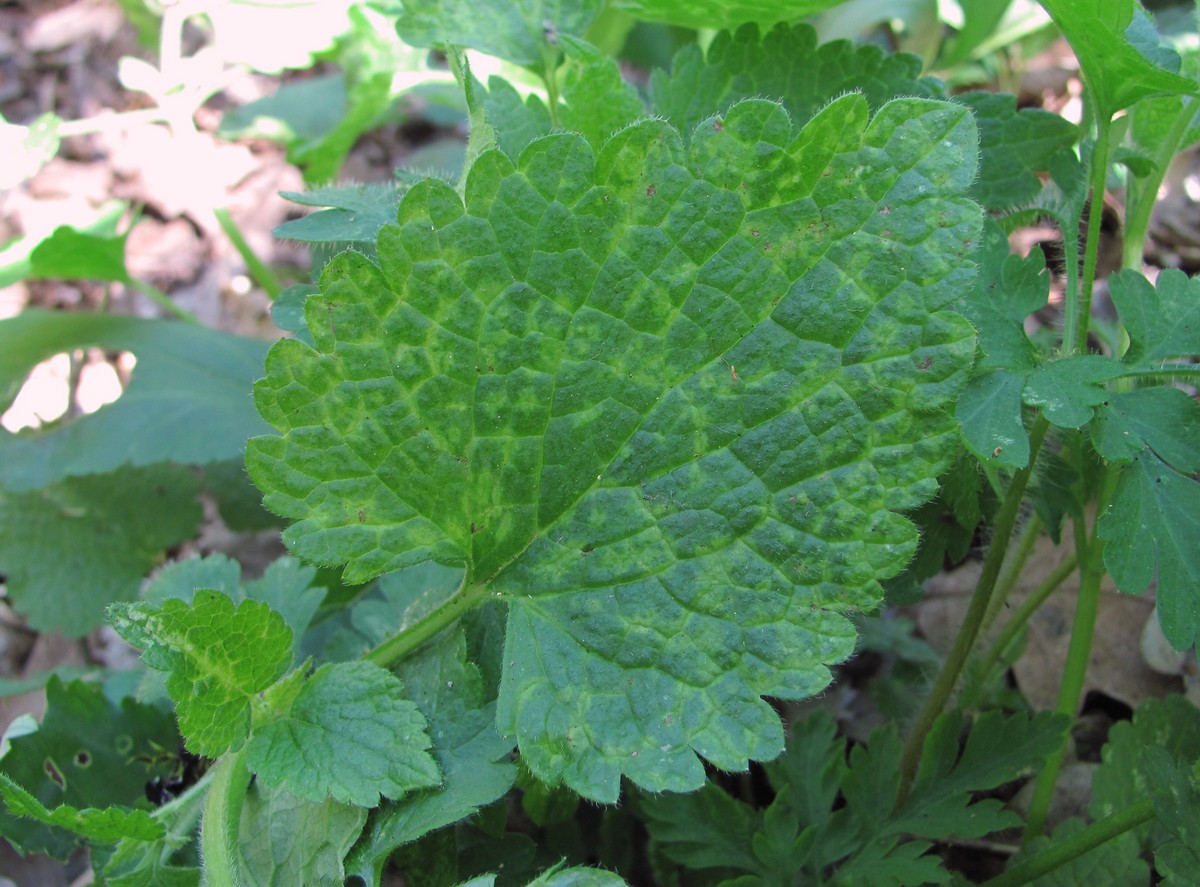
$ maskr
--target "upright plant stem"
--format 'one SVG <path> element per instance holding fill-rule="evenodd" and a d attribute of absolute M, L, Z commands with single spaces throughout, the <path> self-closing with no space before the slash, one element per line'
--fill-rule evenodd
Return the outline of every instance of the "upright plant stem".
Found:
<path fill-rule="evenodd" d="M 1090 535 L 1082 517 L 1077 524 L 1076 534 L 1085 534 L 1087 541 L 1081 548 L 1083 555 L 1080 559 L 1080 585 L 1075 616 L 1056 709 L 1073 721 L 1077 714 L 1093 641 L 1102 580 L 1105 574 L 1102 557 L 1104 544 L 1097 536 L 1095 527 L 1115 488 L 1117 471 L 1111 468 L 1105 474 L 1097 504 L 1097 512 Z M 1070 738 L 1069 728 L 1057 748 L 1047 759 L 1036 780 L 1024 836 L 1026 842 L 1044 832 L 1049 809 Z"/>
<path fill-rule="evenodd" d="M 244 748 L 239 752 L 226 754 L 215 766 L 216 773 L 208 792 L 201 827 L 200 843 L 205 887 L 244 887 L 247 883 L 238 839 L 242 809 L 251 778 L 245 759 L 246 753 Z"/>
<path fill-rule="evenodd" d="M 925 739 L 952 696 L 957 682 L 982 626 L 1020 510 L 1025 492 L 1048 428 L 1048 422 L 1039 414 L 1030 436 L 1030 463 L 1014 475 L 997 516 L 992 539 L 979 581 L 973 594 L 965 617 L 954 644 L 918 716 L 904 749 L 901 766 L 901 782 L 900 803 L 906 798 L 914 780 Z"/>
<path fill-rule="evenodd" d="M 1086 352 L 1087 338 L 1090 322 L 1090 309 L 1098 255 L 1108 161 L 1112 119 L 1097 115 L 1097 137 L 1092 150 L 1090 196 L 1082 274 L 1079 279 L 1077 293 L 1075 298 L 1068 292 L 1066 321 L 1064 329 L 1063 351 L 1067 355 Z M 1071 232 L 1064 232 L 1065 239 Z"/>

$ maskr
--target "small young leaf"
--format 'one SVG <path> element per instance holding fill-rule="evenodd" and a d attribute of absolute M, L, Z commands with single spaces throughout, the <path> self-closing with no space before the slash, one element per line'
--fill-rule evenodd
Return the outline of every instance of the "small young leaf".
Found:
<path fill-rule="evenodd" d="M 342 861 L 360 833 L 368 812 L 364 809 L 327 800 L 314 802 L 299 799 L 285 791 L 273 788 L 258 780 L 247 793 L 242 811 L 239 843 L 252 883 L 266 887 L 291 887 L 295 885 L 344 884 L 347 875 Z"/>
<path fill-rule="evenodd" d="M 369 808 L 378 805 L 380 797 L 399 798 L 411 790 L 439 784 L 441 777 L 438 766 L 427 750 L 431 742 L 426 731 L 426 721 L 414 704 L 406 699 L 401 681 L 385 669 L 365 661 L 323 665 L 301 685 L 286 713 L 256 726 L 247 749 L 248 763 L 262 781 L 273 787 L 279 787 L 304 800 L 319 803 L 327 799 Z"/>
<path fill-rule="evenodd" d="M 1130 336 L 1130 347 L 1122 359 L 1125 364 L 1136 369 L 1159 369 L 1168 360 L 1200 354 L 1200 279 L 1187 277 L 1183 272 L 1172 268 L 1162 271 L 1153 285 L 1140 273 L 1128 269 L 1111 276 L 1109 282 L 1111 297 Z"/>
<path fill-rule="evenodd" d="M 517 769 L 508 759 L 513 745 L 496 731 L 494 702 L 485 702 L 482 682 L 475 666 L 467 661 L 466 643 L 461 630 L 456 630 L 402 665 L 401 675 L 410 697 L 428 720 L 433 749 L 445 779 L 437 788 L 414 792 L 397 801 L 385 800 L 373 814 L 363 839 L 346 862 L 350 872 L 369 884 L 377 883 L 382 867 L 397 847 L 417 840 L 432 831 L 467 817 L 504 795 L 513 784 Z"/>
<path fill-rule="evenodd" d="M 1023 393 L 1024 403 L 1041 408 L 1044 415 L 1054 425 L 1064 428 L 1078 428 L 1090 421 L 1094 407 L 1104 402 L 1109 395 L 1102 384 L 1121 375 L 1126 371 L 1120 363 L 1105 356 L 1092 354 L 1063 357 L 1043 365 L 1029 374 Z"/>
<path fill-rule="evenodd" d="M 113 602 L 134 597 L 145 574 L 162 558 L 164 550 L 195 536 L 202 514 L 198 500 L 200 486 L 195 474 L 184 466 L 166 464 L 134 468 L 129 466 L 108 474 L 73 477 L 38 490 L 18 493 L 0 489 L 0 572 L 6 573 L 8 594 L 14 607 L 28 617 L 30 626 L 40 630 L 59 630 L 74 637 L 82 635 L 103 623 L 105 608 Z"/>
<path fill-rule="evenodd" d="M 1162 460 L 1183 474 L 1193 474 L 1200 470 L 1200 405 L 1183 391 L 1176 388 L 1161 386 L 1113 394 L 1097 413 L 1096 420 L 1091 427 L 1091 437 L 1097 452 L 1107 460 L 1120 463 L 1130 461 L 1148 447 Z"/>
<path fill-rule="evenodd" d="M 415 46 L 430 47 L 451 44 L 473 49 L 528 67 L 541 68 L 545 63 L 547 53 L 555 53 L 558 34 L 582 36 L 603 7 L 603 0 L 544 0 L 536 5 L 536 12 L 519 5 L 503 5 L 492 8 L 487 15 L 481 15 L 478 5 L 472 0 L 406 0 L 395 25 L 403 41 Z"/>
<path fill-rule="evenodd" d="M 283 619 L 262 602 L 246 600 L 235 608 L 231 598 L 215 590 L 197 590 L 191 604 L 172 598 L 156 606 L 148 603 L 115 605 L 110 612 L 113 627 L 131 644 L 141 648 L 143 661 L 152 668 L 167 672 L 167 688 L 177 707 L 180 726 L 190 750 L 212 757 L 241 748 L 249 734 L 252 699 L 282 676 L 292 661 L 292 635 Z"/>
<path fill-rule="evenodd" d="M 560 41 L 568 62 L 566 77 L 562 92 L 564 107 L 560 113 L 561 127 L 581 133 L 594 147 L 599 148 L 612 133 L 645 115 L 645 108 L 631 84 L 623 78 L 616 62 L 587 43 L 565 35 Z"/>
<path fill-rule="evenodd" d="M 1176 650 L 1186 650 L 1200 639 L 1200 509 L 1200 483 L 1175 472 L 1147 448 L 1134 457 L 1130 465 L 1123 467 L 1112 502 L 1098 520 L 1098 536 L 1105 541 L 1104 564 L 1120 590 L 1132 594 L 1143 593 L 1157 574 L 1157 611 L 1164 634 Z"/>

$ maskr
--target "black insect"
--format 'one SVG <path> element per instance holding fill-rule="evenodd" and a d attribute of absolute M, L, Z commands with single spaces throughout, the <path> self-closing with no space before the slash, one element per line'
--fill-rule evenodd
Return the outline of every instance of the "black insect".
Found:
<path fill-rule="evenodd" d="M 177 798 L 198 781 L 207 770 L 211 762 L 206 758 L 195 755 L 180 747 L 177 754 L 169 756 L 177 761 L 174 772 L 167 776 L 156 776 L 146 782 L 144 789 L 147 799 L 157 806 L 161 806 Z"/>

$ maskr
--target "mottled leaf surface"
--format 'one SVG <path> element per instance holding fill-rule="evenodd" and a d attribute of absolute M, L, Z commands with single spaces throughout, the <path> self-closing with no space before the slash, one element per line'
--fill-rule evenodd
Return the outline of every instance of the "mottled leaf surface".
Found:
<path fill-rule="evenodd" d="M 167 689 L 176 704 L 180 727 L 191 751 L 213 757 L 241 747 L 249 734 L 252 699 L 282 676 L 292 661 L 292 635 L 285 622 L 264 603 L 246 599 L 236 606 L 226 594 L 212 590 L 199 590 L 189 603 L 173 597 L 160 604 L 116 604 L 110 611 L 112 625 L 128 642 L 142 650 L 142 660 L 150 667 L 167 673 Z"/>
<path fill-rule="evenodd" d="M 879 578 L 898 573 L 915 549 L 916 529 L 896 513 L 930 498 L 957 436 L 946 408 L 963 383 L 975 347 L 971 328 L 945 307 L 973 280 L 970 245 L 980 233 L 978 208 L 960 196 L 974 176 L 975 129 L 964 107 L 916 98 L 888 103 L 871 119 L 866 99 L 852 94 L 832 103 L 798 134 L 780 105 L 753 99 L 699 126 L 688 147 L 665 121 L 647 120 L 618 132 L 597 154 L 577 135 L 551 135 L 526 148 L 517 167 L 497 150 L 482 155 L 469 173 L 464 201 L 445 183 L 426 180 L 404 195 L 397 225 L 381 231 L 378 266 L 353 253 L 332 262 L 305 311 L 316 348 L 291 340 L 275 345 L 256 395 L 261 412 L 282 434 L 251 441 L 247 463 L 270 508 L 297 521 L 284 535 L 294 552 L 315 563 L 345 563 L 349 582 L 430 560 L 467 568 L 464 595 L 500 594 L 510 605 L 497 720 L 537 775 L 598 800 L 615 801 L 622 773 L 653 789 L 695 789 L 705 778 L 697 754 L 734 771 L 782 750 L 782 728 L 763 696 L 802 698 L 827 684 L 830 663 L 853 650 L 853 629 L 842 613 L 879 602 Z"/>

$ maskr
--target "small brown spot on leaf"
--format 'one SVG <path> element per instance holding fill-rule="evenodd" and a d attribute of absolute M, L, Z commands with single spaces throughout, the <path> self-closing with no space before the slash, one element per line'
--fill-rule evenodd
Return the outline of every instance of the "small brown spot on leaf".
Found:
<path fill-rule="evenodd" d="M 714 119 L 713 129 L 719 132 L 723 131 L 723 122 L 720 118 Z"/>
<path fill-rule="evenodd" d="M 359 523 L 365 523 L 366 519 L 366 513 L 364 509 L 357 509 L 357 516 Z"/>
<path fill-rule="evenodd" d="M 992 457 L 997 458 L 1001 455 L 1003 451 L 1003 447 L 997 445 L 992 452 Z"/>
<path fill-rule="evenodd" d="M 648 197 L 653 197 L 656 193 L 656 187 L 653 183 L 647 187 L 645 192 Z"/>
<path fill-rule="evenodd" d="M 929 369 L 932 365 L 932 358 L 926 355 L 918 364 L 918 368 L 923 371 Z"/>

